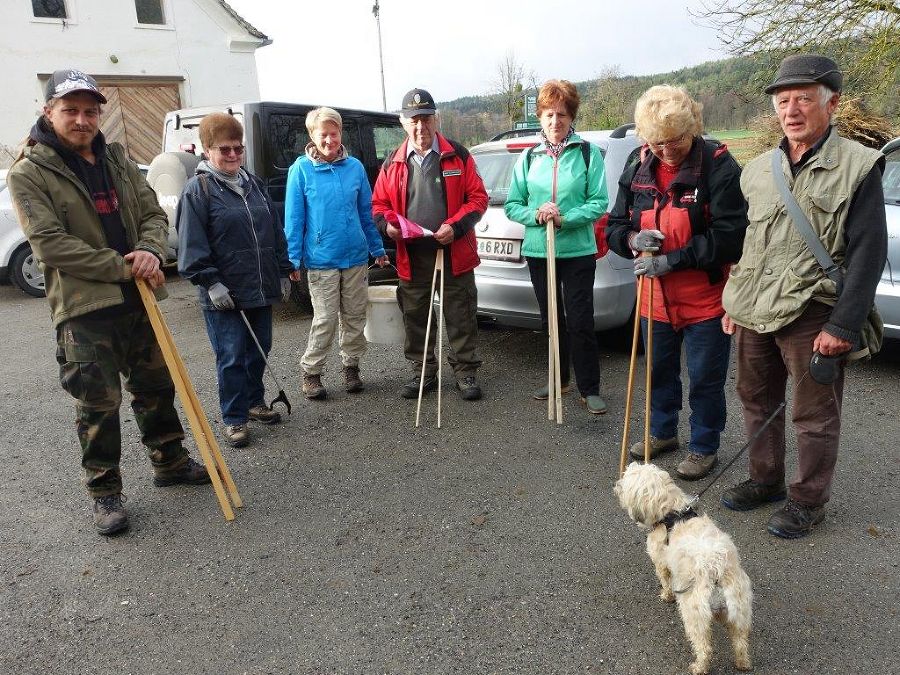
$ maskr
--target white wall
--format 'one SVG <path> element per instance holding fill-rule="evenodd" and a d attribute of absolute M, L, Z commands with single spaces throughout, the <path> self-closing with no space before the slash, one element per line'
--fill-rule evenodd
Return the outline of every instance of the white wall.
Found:
<path fill-rule="evenodd" d="M 260 99 L 254 50 L 259 43 L 228 15 L 215 0 L 164 0 L 169 26 L 149 28 L 137 25 L 133 0 L 66 0 L 70 20 L 66 22 L 33 18 L 31 0 L 2 0 L 3 19 L 0 23 L 0 59 L 2 63 L 2 85 L 0 99 L 0 145 L 15 146 L 21 142 L 39 114 L 44 102 L 44 90 L 36 75 L 72 66 L 93 75 L 122 77 L 137 76 L 181 76 L 180 91 L 182 107 Z M 0 147 L 0 167 L 9 165 L 7 158 Z M 115 64 L 109 59 L 112 54 L 119 60 Z"/>

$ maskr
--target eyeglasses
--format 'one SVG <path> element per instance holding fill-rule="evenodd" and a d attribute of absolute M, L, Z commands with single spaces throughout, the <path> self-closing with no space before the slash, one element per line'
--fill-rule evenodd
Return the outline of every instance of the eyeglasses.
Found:
<path fill-rule="evenodd" d="M 241 155 L 244 153 L 245 147 L 244 145 L 236 145 L 232 146 L 226 145 L 212 146 L 222 154 L 227 155 L 233 154 L 237 155 Z"/>
<path fill-rule="evenodd" d="M 648 145 L 654 150 L 661 151 L 665 149 L 672 150 L 684 141 L 687 134 L 685 132 L 677 138 L 662 142 L 649 142 Z"/>

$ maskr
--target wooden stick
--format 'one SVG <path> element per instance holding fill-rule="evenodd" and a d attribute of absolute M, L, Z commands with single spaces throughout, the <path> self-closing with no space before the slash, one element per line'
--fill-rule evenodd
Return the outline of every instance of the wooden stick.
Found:
<path fill-rule="evenodd" d="M 546 230 L 546 268 L 545 272 L 547 288 L 548 326 L 548 372 L 547 419 L 553 421 L 555 413 L 555 360 L 556 348 L 554 327 L 557 320 L 556 290 L 553 275 L 552 262 L 554 258 L 555 238 L 552 226 L 545 224 Z"/>
<path fill-rule="evenodd" d="M 559 305 L 556 291 L 557 285 L 556 251 L 555 244 L 555 227 L 551 222 L 550 229 L 552 233 L 551 237 L 552 247 L 552 268 L 554 307 L 555 308 L 553 325 L 554 341 L 553 355 L 554 359 L 554 411 L 557 424 L 563 424 L 562 407 L 561 378 L 561 372 L 560 353 L 559 346 L 560 342 L 559 325 L 556 319 L 559 311 Z"/>
<path fill-rule="evenodd" d="M 154 296 L 153 292 L 144 280 L 136 279 L 136 284 L 147 312 L 156 337 L 193 433 L 199 451 L 211 480 L 213 488 L 226 520 L 233 520 L 235 516 L 228 496 L 236 507 L 243 506 L 242 501 L 210 427 L 207 419 L 167 325 Z M 227 485 L 229 495 L 224 491 L 223 482 Z"/>
<path fill-rule="evenodd" d="M 440 289 L 437 319 L 437 332 L 438 352 L 437 356 L 438 368 L 437 374 L 438 382 L 438 394 L 437 427 L 441 429 L 442 391 L 442 342 L 443 332 L 442 328 L 443 314 L 444 281 L 445 277 L 444 270 L 444 249 L 440 248 L 437 253 L 436 262 L 436 268 L 440 268 Z"/>
<path fill-rule="evenodd" d="M 438 261 L 442 259 L 442 249 L 439 249 L 436 256 L 429 298 L 429 307 L 423 356 L 418 397 L 415 427 L 418 428 L 420 424 L 420 415 L 423 395 L 425 374 L 429 349 L 429 342 L 433 311 L 434 297 L 437 275 L 439 270 Z"/>
<path fill-rule="evenodd" d="M 650 426 L 651 404 L 652 380 L 653 339 L 654 277 L 649 277 L 648 301 L 647 336 L 645 348 L 646 375 L 645 384 L 645 396 L 644 443 L 644 458 L 645 464 L 650 463 Z"/>
<path fill-rule="evenodd" d="M 644 276 L 640 275 L 637 282 L 637 298 L 635 306 L 635 315 L 632 338 L 632 345 L 626 394 L 625 415 L 620 457 L 620 475 L 624 474 L 626 466 L 631 409 L 633 397 L 634 377 L 636 368 L 640 322 L 640 307 L 642 295 Z"/>

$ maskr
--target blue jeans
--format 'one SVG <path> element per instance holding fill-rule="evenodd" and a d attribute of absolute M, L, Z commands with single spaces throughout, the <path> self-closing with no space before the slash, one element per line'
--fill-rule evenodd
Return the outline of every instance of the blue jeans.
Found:
<path fill-rule="evenodd" d="M 263 380 L 265 363 L 238 310 L 209 310 L 203 309 L 208 335 L 216 357 L 216 362 L 219 397 L 223 423 L 230 425 L 245 424 L 248 420 L 248 412 L 251 407 L 264 403 L 265 391 Z M 271 306 L 243 310 L 264 351 L 267 355 L 272 345 L 272 313 Z"/>
<path fill-rule="evenodd" d="M 668 322 L 653 321 L 653 339 L 651 421 L 650 426 L 652 435 L 661 439 L 675 438 L 677 434 L 678 414 L 682 407 L 681 357 L 682 345 L 685 345 L 689 383 L 690 426 L 691 430 L 689 446 L 690 451 L 706 455 L 717 452 L 726 420 L 726 401 L 724 391 L 728 368 L 731 338 L 722 331 L 719 317 L 686 326 L 676 332 Z M 647 343 L 647 319 L 641 318 L 643 339 Z"/>

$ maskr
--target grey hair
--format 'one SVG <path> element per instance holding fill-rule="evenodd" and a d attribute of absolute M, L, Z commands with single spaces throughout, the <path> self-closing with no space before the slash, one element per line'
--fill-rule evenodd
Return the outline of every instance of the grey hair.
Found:
<path fill-rule="evenodd" d="M 817 92 L 819 96 L 821 105 L 825 106 L 830 99 L 837 93 L 825 85 L 821 83 L 817 85 Z M 771 99 L 773 107 L 777 113 L 777 102 L 776 98 L 778 93 L 777 91 L 771 95 Z"/>

